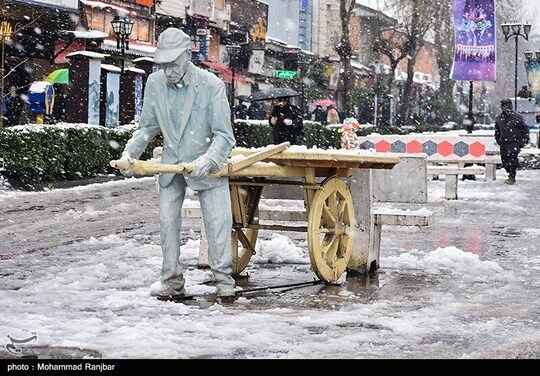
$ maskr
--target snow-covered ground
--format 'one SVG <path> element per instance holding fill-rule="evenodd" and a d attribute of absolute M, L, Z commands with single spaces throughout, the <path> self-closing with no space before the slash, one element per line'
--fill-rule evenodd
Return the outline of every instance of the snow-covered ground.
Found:
<path fill-rule="evenodd" d="M 288 291 L 277 289 L 242 295 L 233 305 L 197 301 L 187 304 L 157 301 L 149 296 L 149 286 L 160 276 L 161 256 L 153 178 L 131 179 L 42 192 L 24 192 L 0 189 L 0 266 L 2 313 L 0 317 L 0 336 L 4 338 L 0 358 L 36 357 L 40 358 L 133 359 L 199 359 L 203 358 L 268 359 L 429 359 L 540 358 L 540 234 L 537 210 L 540 170 L 519 171 L 516 186 L 504 186 L 505 173 L 498 170 L 498 181 L 459 181 L 459 200 L 444 200 L 444 181 L 430 181 L 427 208 L 435 212 L 435 223 L 426 228 L 383 227 L 381 269 L 373 278 L 343 277 L 338 286 L 314 285 Z M 237 282 L 239 289 L 313 280 L 305 236 L 300 234 L 261 232 L 257 252 L 247 269 L 249 279 Z M 187 292 L 195 294 L 213 293 L 210 270 L 198 268 L 199 222 L 186 220 L 182 258 L 186 266 Z M 75 240 L 65 241 L 76 228 L 81 229 Z M 138 193 L 139 202 L 128 194 Z"/>

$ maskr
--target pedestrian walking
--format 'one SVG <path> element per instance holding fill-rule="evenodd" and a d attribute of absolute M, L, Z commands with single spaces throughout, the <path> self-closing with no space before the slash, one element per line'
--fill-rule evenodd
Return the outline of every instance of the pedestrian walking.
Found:
<path fill-rule="evenodd" d="M 235 108 L 235 119 L 237 119 L 244 120 L 248 118 L 247 113 L 248 107 L 243 103 L 239 103 Z"/>
<path fill-rule="evenodd" d="M 335 108 L 334 105 L 331 104 L 327 106 L 327 120 L 326 118 L 327 124 L 338 124 L 342 121 L 340 121 L 340 117 L 338 112 Z"/>
<path fill-rule="evenodd" d="M 230 110 L 224 83 L 212 73 L 197 67 L 191 62 L 191 38 L 180 29 L 169 28 L 160 34 L 153 62 L 161 65 L 161 69 L 149 75 L 145 90 L 142 112 L 138 127 L 128 141 L 122 154 L 122 159 L 139 158 L 152 139 L 160 133 L 163 137 L 163 152 L 161 161 L 166 164 L 193 163 L 197 169 L 188 174 L 160 173 L 158 180 L 160 190 L 159 200 L 160 236 L 163 259 L 160 281 L 151 286 L 151 295 L 161 299 L 172 298 L 185 295 L 185 283 L 182 264 L 180 260 L 181 242 L 180 233 L 182 221 L 181 212 L 186 190 L 190 188 L 198 193 L 208 243 L 209 263 L 216 285 L 217 297 L 230 297 L 235 295 L 235 282 L 232 276 L 232 248 L 231 244 L 232 216 L 228 177 L 209 178 L 208 173 L 219 171 L 221 166 L 227 159 L 235 143 L 230 117 Z M 134 171 L 124 170 L 123 175 L 132 176 Z"/>
<path fill-rule="evenodd" d="M 288 97 L 276 99 L 269 119 L 269 123 L 272 129 L 274 144 L 277 145 L 283 142 L 289 142 L 293 145 L 298 145 L 302 143 L 301 139 L 304 135 L 304 131 L 302 114 L 299 108 L 291 103 Z"/>
<path fill-rule="evenodd" d="M 528 99 L 531 100 L 533 96 L 532 93 L 532 91 L 527 87 L 529 86 L 525 84 L 524 86 L 523 84 L 518 94 L 518 98 Z"/>
<path fill-rule="evenodd" d="M 514 111 L 511 99 L 505 99 L 501 101 L 501 114 L 498 115 L 495 121 L 495 139 L 500 148 L 500 153 L 503 167 L 508 174 L 508 179 L 504 180 L 506 184 L 514 184 L 516 180 L 516 172 L 519 167 L 519 162 L 518 155 L 522 147 L 526 146 L 530 142 L 529 129 L 523 117 Z"/>
<path fill-rule="evenodd" d="M 319 122 L 320 124 L 325 125 L 327 116 L 325 111 L 320 104 L 317 104 L 315 109 L 314 109 L 312 113 L 314 122 Z"/>

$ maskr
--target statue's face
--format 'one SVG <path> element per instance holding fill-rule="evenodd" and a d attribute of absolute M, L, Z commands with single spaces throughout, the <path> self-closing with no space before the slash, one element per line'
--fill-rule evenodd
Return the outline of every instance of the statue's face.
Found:
<path fill-rule="evenodd" d="M 191 51 L 187 50 L 180 55 L 176 60 L 170 63 L 162 63 L 161 66 L 164 71 L 168 83 L 173 84 L 179 83 L 187 71 L 189 64 L 191 60 Z"/>

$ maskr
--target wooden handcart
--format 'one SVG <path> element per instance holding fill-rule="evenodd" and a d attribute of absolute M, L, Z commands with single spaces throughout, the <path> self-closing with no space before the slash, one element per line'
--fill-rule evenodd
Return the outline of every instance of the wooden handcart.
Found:
<path fill-rule="evenodd" d="M 307 232 L 307 238 L 312 271 L 322 280 L 327 283 L 335 283 L 345 271 L 352 253 L 355 218 L 352 196 L 347 184 L 343 178 L 351 176 L 353 169 L 392 169 L 400 158 L 383 153 L 372 153 L 356 150 L 325 150 L 298 148 L 289 148 L 289 142 L 261 149 L 234 148 L 231 154 L 229 160 L 215 176 L 229 176 L 233 221 L 232 243 L 233 261 L 233 274 L 238 275 L 245 269 L 254 253 L 259 230 L 270 230 Z M 260 223 L 259 218 L 259 204 L 264 186 L 277 185 L 286 187 L 303 189 L 307 225 L 299 226 L 289 223 Z M 193 164 L 165 165 L 161 163 L 131 160 L 128 165 L 125 161 L 111 161 L 111 165 L 119 169 L 133 169 L 137 174 L 146 175 L 162 172 L 186 173 L 193 170 Z"/>

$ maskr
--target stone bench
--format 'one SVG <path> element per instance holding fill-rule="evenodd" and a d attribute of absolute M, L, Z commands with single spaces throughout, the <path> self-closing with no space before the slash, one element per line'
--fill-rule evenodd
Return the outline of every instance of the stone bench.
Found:
<path fill-rule="evenodd" d="M 433 212 L 424 208 L 415 211 L 391 208 L 374 208 L 374 226 L 372 250 L 376 256 L 372 262 L 369 269 L 372 271 L 379 269 L 380 263 L 380 253 L 382 229 L 382 225 L 393 226 L 411 226 L 422 227 L 430 225 L 433 223 Z"/>
<path fill-rule="evenodd" d="M 448 165 L 444 166 L 428 166 L 427 169 L 428 175 L 434 176 L 437 175 L 445 175 L 445 198 L 452 200 L 458 198 L 458 175 L 486 175 L 486 168 L 482 166 L 473 166 L 463 167 Z"/>

